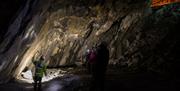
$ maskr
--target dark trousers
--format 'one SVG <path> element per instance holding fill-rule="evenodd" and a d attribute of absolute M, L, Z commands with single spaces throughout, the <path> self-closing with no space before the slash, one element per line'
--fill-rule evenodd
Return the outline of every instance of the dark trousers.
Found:
<path fill-rule="evenodd" d="M 41 82 L 42 78 L 37 76 L 35 76 L 34 79 L 34 91 L 41 91 Z"/>
<path fill-rule="evenodd" d="M 93 64 L 92 64 L 88 62 L 87 65 L 87 69 L 89 74 L 92 74 Z"/>
<path fill-rule="evenodd" d="M 90 91 L 104 91 L 104 78 L 102 77 L 95 78 L 97 77 L 94 78 L 93 76 L 91 84 Z"/>
<path fill-rule="evenodd" d="M 92 77 L 92 81 L 90 89 L 90 91 L 104 91 L 104 86 L 105 82 L 104 84 L 105 76 L 105 70 L 96 66 L 94 68 L 93 66 Z"/>

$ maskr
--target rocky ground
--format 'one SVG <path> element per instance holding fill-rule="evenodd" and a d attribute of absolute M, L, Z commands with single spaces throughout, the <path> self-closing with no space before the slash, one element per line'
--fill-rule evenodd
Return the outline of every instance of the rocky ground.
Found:
<path fill-rule="evenodd" d="M 105 91 L 130 91 L 134 90 L 141 91 L 151 91 L 155 90 L 156 91 L 160 90 L 163 91 L 163 90 L 168 91 L 179 91 L 180 79 L 175 78 L 171 77 L 167 77 L 151 73 L 140 73 L 134 72 L 136 73 L 130 72 L 126 72 L 117 70 L 110 67 L 107 72 L 106 76 L 105 85 Z M 44 82 L 42 86 L 42 91 L 89 91 L 90 85 L 91 87 L 90 81 L 91 83 L 91 75 L 87 73 L 88 72 L 84 69 L 80 68 L 63 68 L 64 72 L 64 75 L 59 77 L 55 77 L 51 80 Z M 9 81 L 11 82 L 5 84 L 1 84 L 0 87 L 1 91 L 33 91 L 33 87 L 32 83 L 30 83 L 20 80 L 16 80 L 12 81 Z M 53 70 L 49 70 L 49 72 L 52 71 L 51 75 L 50 76 L 56 75 L 55 71 Z"/>

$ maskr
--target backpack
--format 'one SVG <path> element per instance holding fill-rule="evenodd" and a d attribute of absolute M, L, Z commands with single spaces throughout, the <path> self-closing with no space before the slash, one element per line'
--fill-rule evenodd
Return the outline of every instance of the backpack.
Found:
<path fill-rule="evenodd" d="M 97 58 L 97 54 L 95 50 L 91 50 L 90 54 L 89 55 L 89 63 L 93 64 L 94 63 L 96 62 Z"/>

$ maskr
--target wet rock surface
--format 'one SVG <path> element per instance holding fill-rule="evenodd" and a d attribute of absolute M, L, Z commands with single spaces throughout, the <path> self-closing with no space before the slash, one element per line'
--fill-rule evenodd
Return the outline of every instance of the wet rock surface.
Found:
<path fill-rule="evenodd" d="M 169 91 L 169 90 L 174 91 L 178 91 L 179 89 L 180 79 L 172 78 L 170 79 L 164 76 L 158 76 L 151 73 L 136 73 L 128 72 L 120 70 L 114 69 L 110 67 L 107 72 L 105 79 L 105 91 L 119 90 L 126 91 L 130 91 L 134 90 L 145 91 L 143 90 L 150 91 L 154 90 L 156 91 L 160 90 Z M 48 81 L 49 82 L 43 82 L 42 85 L 42 91 L 90 91 L 91 83 L 92 80 L 91 75 L 86 73 L 87 69 L 86 71 L 84 68 L 73 68 L 73 70 L 69 70 L 69 73 L 71 74 L 66 73 L 64 76 L 58 77 Z M 1 84 L 0 87 L 1 91 L 33 91 L 33 84 L 20 81 L 21 80 L 16 80 L 5 84 Z M 55 74 L 50 74 L 53 75 Z"/>

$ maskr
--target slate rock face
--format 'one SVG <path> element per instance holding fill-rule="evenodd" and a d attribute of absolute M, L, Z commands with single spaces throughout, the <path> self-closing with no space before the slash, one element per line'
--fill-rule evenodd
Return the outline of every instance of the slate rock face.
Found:
<path fill-rule="evenodd" d="M 0 24 L 0 31 L 1 29 L 0 34 L 0 43 L 2 42 L 5 36 L 4 36 L 6 32 L 7 28 L 8 30 L 8 25 L 13 21 L 17 14 L 19 9 L 24 5 L 24 0 L 12 0 L 14 1 L 10 0 L 1 0 L 0 7 L 1 14 L 0 15 L 0 21 L 1 19 Z"/>
<path fill-rule="evenodd" d="M 178 48 L 178 36 L 176 28 L 179 23 L 176 21 L 170 21 L 179 19 L 179 17 L 169 16 L 171 17 L 162 17 L 154 18 L 157 14 L 151 12 L 149 7 L 147 3 L 140 0 L 134 4 L 129 1 L 123 0 L 105 0 L 105 3 L 101 4 L 97 4 L 94 0 L 91 2 L 83 0 L 40 0 L 36 2 L 32 0 L 25 3 L 26 4 L 10 26 L 6 34 L 6 38 L 1 42 L 0 47 L 1 47 L 0 52 L 0 72 L 2 73 L 0 76 L 1 79 L 8 77 L 8 78 L 15 77 L 19 76 L 20 74 L 25 68 L 30 69 L 33 67 L 31 62 L 32 58 L 38 59 L 42 55 L 44 55 L 48 67 L 57 67 L 61 66 L 72 65 L 76 62 L 82 62 L 83 58 L 83 54 L 86 49 L 100 43 L 100 41 L 107 41 L 109 45 L 110 54 L 110 58 L 109 65 L 117 65 L 116 67 L 122 68 L 122 67 L 126 68 L 131 71 L 151 71 L 161 73 L 172 72 L 177 66 L 176 62 L 178 58 L 176 53 L 179 49 Z"/>

